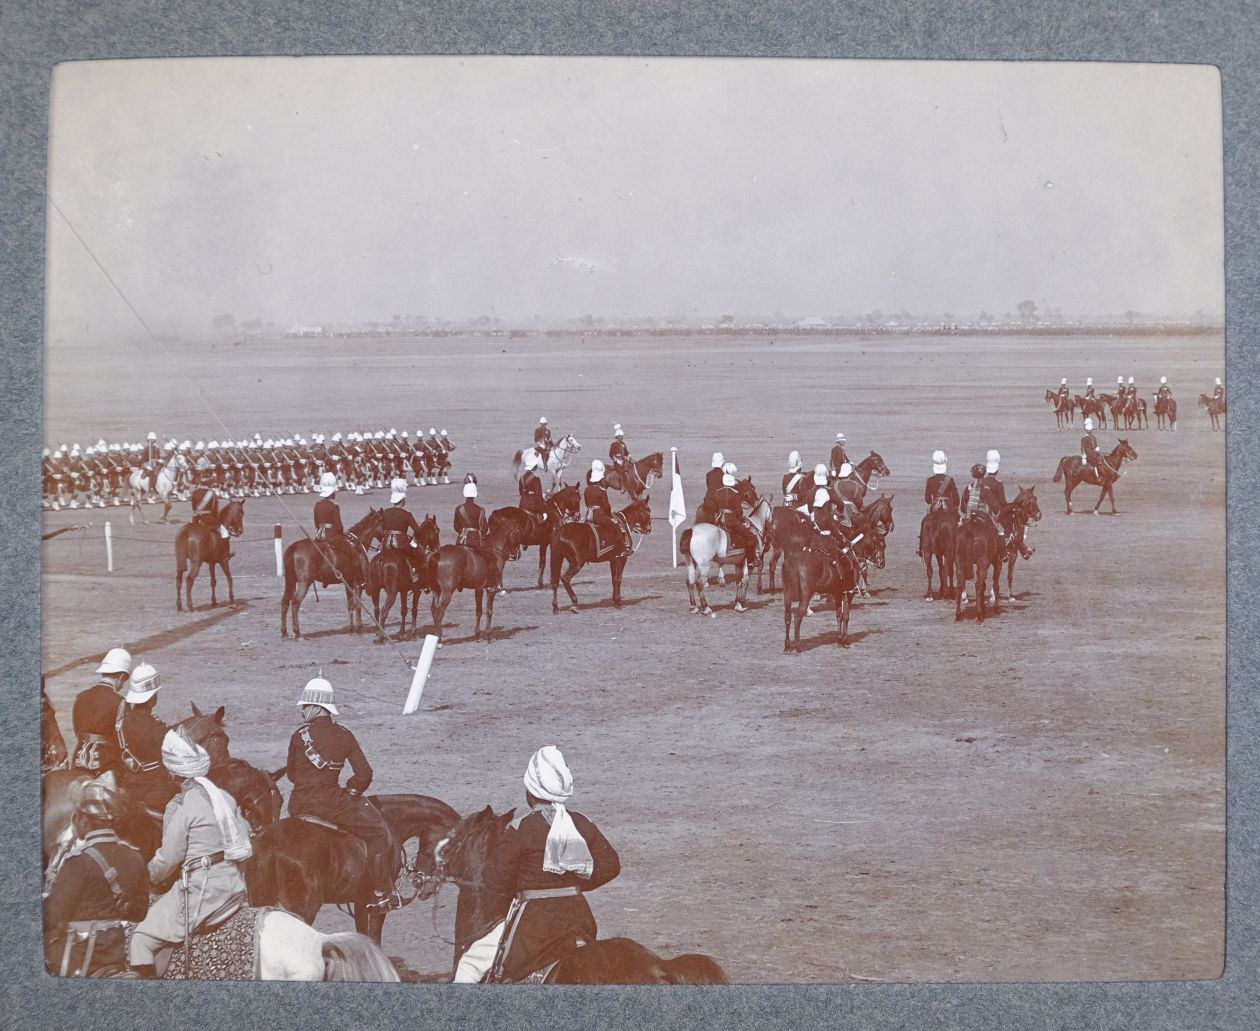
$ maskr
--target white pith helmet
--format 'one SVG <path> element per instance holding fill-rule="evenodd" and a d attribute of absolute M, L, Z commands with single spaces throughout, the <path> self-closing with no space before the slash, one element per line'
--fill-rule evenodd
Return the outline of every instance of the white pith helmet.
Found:
<path fill-rule="evenodd" d="M 477 483 L 473 482 L 465 482 L 463 486 L 463 497 L 468 498 L 476 498 L 478 495 Z"/>
<path fill-rule="evenodd" d="M 437 431 L 435 427 L 430 427 L 429 432 L 428 430 L 430 436 L 437 436 Z"/>
<path fill-rule="evenodd" d="M 712 456 L 711 464 L 713 468 L 720 468 L 724 462 L 724 455 L 720 452 L 714 452 Z"/>
<path fill-rule="evenodd" d="M 822 463 L 818 463 L 815 467 L 813 473 L 813 481 L 816 485 L 825 486 L 827 483 L 828 473 L 826 465 Z"/>
<path fill-rule="evenodd" d="M 1123 383 L 1124 379 L 1123 375 L 1121 375 L 1117 377 L 1117 383 Z"/>
<path fill-rule="evenodd" d="M 1131 377 L 1128 377 L 1128 384 L 1132 385 L 1135 381 L 1133 376 L 1129 376 Z"/>
<path fill-rule="evenodd" d="M 447 437 L 447 430 L 444 428 L 439 431 L 439 435 L 443 437 Z"/>
<path fill-rule="evenodd" d="M 1222 385 L 1222 381 L 1220 377 L 1216 377 L 1215 380 L 1215 384 L 1216 386 L 1220 386 Z"/>
<path fill-rule="evenodd" d="M 543 415 L 539 420 L 539 425 L 543 425 L 547 424 L 547 418 Z"/>
<path fill-rule="evenodd" d="M 338 488 L 336 475 L 331 472 L 326 472 L 322 474 L 319 485 L 320 496 L 326 498 L 335 493 Z"/>
<path fill-rule="evenodd" d="M 830 492 L 824 487 L 818 487 L 815 491 L 812 503 L 813 507 L 822 507 L 829 503 L 830 499 Z"/>
<path fill-rule="evenodd" d="M 995 449 L 990 449 L 986 455 L 986 473 L 997 473 L 1000 461 L 1000 453 Z"/>
<path fill-rule="evenodd" d="M 799 452 L 794 450 L 789 453 L 788 458 L 788 471 L 792 473 L 801 471 L 803 464 Z"/>
<path fill-rule="evenodd" d="M 592 461 L 589 479 L 591 483 L 597 483 L 603 480 L 605 473 L 605 467 L 603 461 L 596 459 Z"/>
<path fill-rule="evenodd" d="M 941 450 L 937 450 L 932 453 L 933 473 L 945 473 L 947 470 L 947 455 Z"/>
<path fill-rule="evenodd" d="M 852 463 L 846 462 L 842 463 L 838 471 L 838 476 L 842 478 L 850 476 L 853 471 Z"/>
<path fill-rule="evenodd" d="M 846 439 L 845 434 L 841 432 L 837 432 L 835 436 L 835 442 L 844 442 Z"/>
<path fill-rule="evenodd" d="M 134 668 L 124 699 L 128 704 L 140 704 L 152 698 L 162 686 L 157 670 L 150 664 L 142 662 Z"/>
<path fill-rule="evenodd" d="M 108 651 L 96 671 L 99 674 L 120 672 L 130 674 L 132 659 L 128 651 L 120 647 L 115 647 Z"/>
<path fill-rule="evenodd" d="M 1064 378 L 1061 378 L 1061 385 L 1066 385 L 1067 381 L 1066 377 L 1062 377 Z"/>
<path fill-rule="evenodd" d="M 149 431 L 147 434 L 146 439 L 150 441 L 156 441 L 157 437 L 155 431 Z"/>
<path fill-rule="evenodd" d="M 1088 431 L 1093 431 L 1094 425 L 1092 418 L 1087 417 L 1084 422 L 1084 428 Z"/>
<path fill-rule="evenodd" d="M 621 424 L 614 424 L 614 437 L 624 436 L 624 433 Z"/>
<path fill-rule="evenodd" d="M 307 682 L 297 703 L 298 707 L 313 706 L 322 707 L 332 715 L 338 717 L 339 713 L 334 703 L 334 695 L 333 688 L 330 682 L 321 676 L 312 679 Z"/>
<path fill-rule="evenodd" d="M 1161 376 L 1160 380 L 1160 384 L 1162 385 L 1166 385 L 1167 381 L 1167 377 L 1165 376 Z"/>
<path fill-rule="evenodd" d="M 407 481 L 403 478 L 399 477 L 392 480 L 390 486 L 391 491 L 390 502 L 392 504 L 398 503 L 406 498 L 407 490 Z"/>

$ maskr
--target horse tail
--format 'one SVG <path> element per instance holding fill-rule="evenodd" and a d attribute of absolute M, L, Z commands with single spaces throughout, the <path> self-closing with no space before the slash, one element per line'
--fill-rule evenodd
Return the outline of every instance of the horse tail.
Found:
<path fill-rule="evenodd" d="M 343 932 L 329 935 L 322 942 L 321 953 L 324 963 L 324 981 L 371 982 L 400 982 L 400 977 L 384 952 L 369 938 L 356 932 Z"/>
<path fill-rule="evenodd" d="M 673 985 L 690 984 L 730 984 L 730 980 L 721 967 L 715 960 L 705 954 L 682 954 L 671 960 L 661 960 L 662 973 L 666 982 Z"/>
<path fill-rule="evenodd" d="M 281 601 L 282 607 L 288 604 L 294 596 L 297 582 L 297 576 L 295 556 L 296 542 L 283 551 L 282 561 L 284 576 L 284 588 Z"/>
<path fill-rule="evenodd" d="M 512 472 L 515 479 L 519 480 L 521 467 L 523 460 L 523 451 L 517 450 L 514 454 L 511 465 Z"/>
<path fill-rule="evenodd" d="M 188 534 L 186 533 L 187 527 L 184 527 L 177 535 L 175 542 L 175 550 L 176 568 L 177 576 L 185 573 L 188 559 Z"/>
<path fill-rule="evenodd" d="M 693 527 L 688 527 L 683 532 L 679 539 L 679 554 L 684 556 L 689 562 L 691 561 L 690 546 Z"/>
<path fill-rule="evenodd" d="M 1069 460 L 1066 458 L 1062 458 L 1053 477 L 1053 482 L 1061 482 L 1065 474 L 1064 464 Z"/>

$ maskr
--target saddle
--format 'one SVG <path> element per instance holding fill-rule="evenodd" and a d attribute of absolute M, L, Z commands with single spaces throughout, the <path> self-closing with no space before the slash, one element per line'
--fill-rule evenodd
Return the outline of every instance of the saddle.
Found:
<path fill-rule="evenodd" d="M 595 543 L 595 558 L 599 560 L 619 550 L 625 550 L 625 541 L 620 532 L 610 531 L 606 528 L 602 531 L 596 523 L 588 523 L 592 531 Z"/>
<path fill-rule="evenodd" d="M 163 975 L 163 979 L 226 980 L 255 980 L 258 974 L 257 925 L 274 907 L 256 908 L 243 905 L 239 899 L 233 899 L 207 920 L 172 956 Z"/>

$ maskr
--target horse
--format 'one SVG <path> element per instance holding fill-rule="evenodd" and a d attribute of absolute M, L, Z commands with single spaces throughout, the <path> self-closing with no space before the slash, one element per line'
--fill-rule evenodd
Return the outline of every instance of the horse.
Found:
<path fill-rule="evenodd" d="M 542 468 L 553 478 L 548 492 L 553 492 L 563 484 L 563 473 L 572 460 L 573 455 L 581 450 L 581 445 L 571 433 L 564 436 L 550 449 L 546 465 Z M 525 458 L 530 455 L 538 455 L 537 449 L 532 447 L 525 450 L 515 452 L 512 463 L 512 470 L 514 478 L 519 481 L 523 472 Z"/>
<path fill-rule="evenodd" d="M 455 953 L 453 967 L 457 965 L 462 951 L 486 928 L 505 918 L 510 899 L 482 888 L 487 864 L 512 822 L 514 810 L 498 815 L 488 806 L 457 823 L 433 851 L 438 878 L 459 885 L 455 922 Z M 559 984 L 730 984 L 726 974 L 712 958 L 701 954 L 684 954 L 667 960 L 629 938 L 620 937 L 589 942 L 563 955 L 546 973 L 545 982 Z M 545 900 L 531 904 L 546 905 Z"/>
<path fill-rule="evenodd" d="M 141 499 L 145 493 L 156 493 L 163 503 L 164 509 L 160 522 L 167 523 L 173 502 L 172 495 L 186 476 L 189 468 L 187 459 L 182 452 L 175 452 L 157 472 L 154 483 L 150 484 L 150 475 L 140 467 L 134 468 L 129 475 L 128 480 L 131 492 L 129 522 L 134 524 L 136 512 L 140 512 L 142 524 L 148 525 L 141 507 Z"/>
<path fill-rule="evenodd" d="M 978 624 L 983 624 L 986 616 L 986 582 L 991 571 L 995 585 L 1000 572 L 1002 550 L 995 527 L 985 518 L 973 517 L 966 520 L 958 527 L 955 537 L 955 622 L 963 620 L 963 607 L 967 602 L 966 586 L 968 581 L 975 580 Z M 993 612 L 997 615 L 998 608 L 995 588 L 993 599 Z"/>
<path fill-rule="evenodd" d="M 324 904 L 350 905 L 357 930 L 379 944 L 386 911 L 367 904 L 375 898 L 367 876 L 367 848 L 360 838 L 327 824 L 306 818 L 287 817 L 267 826 L 253 838 L 253 854 L 243 863 L 246 883 L 251 906 L 279 906 L 310 924 Z M 430 897 L 437 889 L 431 858 L 435 844 L 460 820 L 455 809 L 433 797 L 413 794 L 368 795 L 388 826 L 397 852 L 398 869 L 422 899 Z M 413 852 L 406 847 L 413 839 L 417 842 Z"/>
<path fill-rule="evenodd" d="M 288 638 L 288 614 L 292 609 L 294 640 L 301 639 L 299 613 L 302 602 L 312 583 L 328 586 L 340 582 L 344 585 L 349 621 L 348 632 L 355 633 L 362 631 L 362 606 L 361 593 L 368 580 L 368 561 L 364 546 L 379 534 L 382 511 L 374 508 L 346 533 L 346 538 L 355 551 L 351 569 L 339 571 L 332 560 L 330 546 L 323 542 L 307 537 L 288 546 L 282 556 L 285 584 L 280 606 L 281 637 Z"/>
<path fill-rule="evenodd" d="M 1104 393 L 1099 395 L 1100 399 L 1110 413 L 1113 427 L 1119 429 L 1121 417 L 1124 413 L 1127 403 L 1127 395 L 1123 393 L 1117 394 Z"/>
<path fill-rule="evenodd" d="M 41 786 L 43 820 L 42 831 L 43 855 L 45 866 L 67 833 L 83 786 L 95 777 L 92 773 L 73 767 L 63 767 L 43 775 Z M 151 858 L 160 843 L 163 811 L 149 808 L 134 801 L 130 795 L 120 792 L 123 801 L 121 813 L 114 823 L 114 829 L 120 838 L 135 847 L 147 861 Z"/>
<path fill-rule="evenodd" d="M 1139 398 L 1134 395 L 1126 398 L 1123 414 L 1125 418 L 1126 430 L 1135 428 L 1142 429 L 1149 429 L 1149 423 L 1147 413 L 1147 404 L 1144 398 Z"/>
<path fill-rule="evenodd" d="M 54 770 L 63 768 L 69 763 L 69 756 L 61 730 L 57 720 L 56 712 L 43 690 L 43 678 L 41 674 L 41 773 L 46 774 Z"/>
<path fill-rule="evenodd" d="M 784 653 L 800 653 L 800 626 L 815 593 L 829 596 L 834 600 L 837 623 L 837 646 L 849 648 L 848 627 L 853 598 L 862 575 L 864 562 L 871 559 L 882 569 L 885 558 L 885 540 L 882 523 L 872 522 L 855 534 L 844 548 L 837 567 L 831 556 L 817 544 L 808 544 L 786 554 L 783 568 L 784 598 Z M 830 509 L 828 519 L 832 534 L 843 534 L 837 510 Z"/>
<path fill-rule="evenodd" d="M 1221 429 L 1220 416 L 1226 412 L 1225 401 L 1202 393 L 1198 397 L 1198 406 L 1205 408 L 1209 417 L 1212 431 L 1217 431 Z"/>
<path fill-rule="evenodd" d="M 1013 601 L 1013 570 L 1019 554 L 1019 546 L 1023 542 L 1029 525 L 1038 523 L 1041 518 L 1041 511 L 1035 495 L 1035 487 L 1024 488 L 1021 486 L 1015 499 L 1002 508 L 998 515 L 998 521 L 1008 533 L 1008 546 L 1004 560 L 1007 567 L 1007 590 L 1004 600 Z M 998 576 L 994 575 L 993 592 L 998 590 Z"/>
<path fill-rule="evenodd" d="M 1095 472 L 1094 467 L 1086 464 L 1079 455 L 1069 455 L 1061 458 L 1053 478 L 1053 483 L 1063 481 L 1068 514 L 1072 514 L 1071 493 L 1081 483 L 1099 485 L 1102 489 L 1094 510 L 1095 516 L 1105 496 L 1111 499 L 1112 513 L 1116 513 L 1113 489 L 1114 481 L 1121 475 L 1121 467 L 1125 458 L 1136 462 L 1137 454 L 1126 439 L 1120 439 L 1115 447 L 1104 459 L 1104 467 L 1107 471 L 1102 474 L 1102 478 Z"/>
<path fill-rule="evenodd" d="M 873 488 L 871 481 L 872 476 L 885 477 L 892 474 L 880 455 L 872 450 L 868 456 L 853 466 L 853 475 L 842 479 L 835 477 L 829 479 L 832 495 L 838 502 L 847 503 L 853 508 L 859 510 L 863 507 L 863 500 L 868 491 Z"/>
<path fill-rule="evenodd" d="M 1175 431 L 1177 427 L 1177 401 L 1171 397 L 1161 397 L 1157 394 L 1155 398 L 1155 413 L 1157 417 L 1157 429 L 1164 430 L 1166 421 L 1171 430 Z"/>
<path fill-rule="evenodd" d="M 1057 428 L 1065 428 L 1070 423 L 1074 423 L 1076 403 L 1070 395 L 1060 395 L 1056 391 L 1045 390 L 1045 402 L 1055 408 Z"/>
<path fill-rule="evenodd" d="M 280 818 L 283 800 L 272 776 L 241 759 L 232 757 L 229 751 L 229 738 L 223 723 L 226 708 L 221 706 L 212 713 L 204 713 L 192 702 L 192 715 L 172 725 L 171 729 L 184 728 L 190 739 L 205 748 L 210 759 L 209 779 L 233 797 L 252 832 L 257 833 Z"/>
<path fill-rule="evenodd" d="M 444 545 L 439 549 L 434 563 L 432 613 L 434 631 L 441 640 L 444 615 L 455 591 L 467 588 L 472 590 L 475 598 L 476 616 L 474 639 L 479 641 L 483 604 L 486 612 L 486 642 L 491 643 L 494 599 L 506 560 L 518 557 L 521 544 L 520 531 L 516 524 L 502 523 L 487 534 L 482 551 L 463 545 Z"/>
<path fill-rule="evenodd" d="M 227 581 L 229 593 L 229 606 L 235 603 L 229 559 L 230 545 L 220 535 L 217 527 L 224 527 L 231 538 L 239 537 L 243 531 L 244 499 L 234 499 L 223 506 L 219 512 L 214 529 L 200 522 L 191 522 L 180 528 L 175 541 L 177 611 L 183 611 L 185 601 L 189 612 L 195 611 L 191 596 L 193 584 L 203 563 L 209 566 L 211 597 L 210 608 L 217 606 L 216 583 L 216 567 L 220 567 Z"/>
<path fill-rule="evenodd" d="M 417 584 L 417 580 L 438 546 L 439 532 L 436 518 L 429 514 L 421 523 L 415 546 L 406 543 L 402 548 L 384 547 L 369 561 L 366 591 L 372 597 L 374 621 L 376 628 L 375 643 L 383 643 L 385 639 L 385 627 L 396 598 L 400 600 L 400 626 L 394 640 L 401 640 L 405 637 L 409 596 L 413 598 L 413 626 L 415 621 L 414 606 L 418 604 L 421 591 Z M 384 606 L 380 603 L 382 590 L 385 594 Z"/>
<path fill-rule="evenodd" d="M 1076 394 L 1075 399 L 1076 404 L 1084 418 L 1095 417 L 1098 421 L 1099 428 L 1106 429 L 1107 425 L 1106 418 L 1107 410 L 1100 397 L 1088 398 Z"/>
<path fill-rule="evenodd" d="M 765 530 L 774 512 L 769 500 L 758 496 L 750 477 L 736 483 L 741 503 L 752 506 L 748 519 L 761 543 L 757 555 L 746 555 L 742 549 L 731 550 L 729 532 L 714 523 L 702 521 L 703 504 L 697 511 L 694 525 L 684 530 L 679 539 L 679 553 L 686 561 L 688 598 L 691 612 L 711 616 L 713 612 L 707 601 L 705 590 L 707 584 L 710 563 L 716 563 L 720 582 L 725 583 L 723 565 L 735 565 L 737 569 L 735 611 L 744 612 L 749 577 L 752 568 L 761 566 L 760 553 L 765 551 Z"/>
<path fill-rule="evenodd" d="M 958 510 L 944 504 L 933 509 L 927 515 L 924 526 L 922 557 L 925 565 L 927 580 L 927 587 L 924 599 L 928 601 L 952 598 L 955 590 L 954 575 L 955 543 L 958 521 Z M 939 593 L 933 595 L 933 565 L 935 561 L 939 578 Z"/>
<path fill-rule="evenodd" d="M 611 576 L 613 607 L 620 607 L 622 574 L 630 555 L 621 550 L 619 540 L 598 540 L 595 525 L 588 522 L 572 522 L 559 527 L 552 541 L 551 571 L 550 582 L 553 599 L 553 614 L 559 613 L 558 590 L 562 583 L 570 599 L 570 611 L 576 613 L 578 609 L 577 600 L 572 584 L 573 577 L 587 564 L 593 562 L 608 562 Z M 651 533 L 650 498 L 646 494 L 612 515 L 613 520 L 621 523 L 628 536 L 634 532 L 644 536 Z"/>
<path fill-rule="evenodd" d="M 554 535 L 561 526 L 576 519 L 580 511 L 580 489 L 578 484 L 572 484 L 561 488 L 545 497 L 546 520 L 516 505 L 497 509 L 490 514 L 487 528 L 492 529 L 501 522 L 508 521 L 514 522 L 519 528 L 522 549 L 535 544 L 538 548 L 538 588 L 543 588 L 547 554 Z"/>
<path fill-rule="evenodd" d="M 639 459 L 626 462 L 621 468 L 610 462 L 607 467 L 604 481 L 607 488 L 628 493 L 634 501 L 646 495 L 655 479 L 662 476 L 663 464 L 663 453 L 658 451 Z"/>

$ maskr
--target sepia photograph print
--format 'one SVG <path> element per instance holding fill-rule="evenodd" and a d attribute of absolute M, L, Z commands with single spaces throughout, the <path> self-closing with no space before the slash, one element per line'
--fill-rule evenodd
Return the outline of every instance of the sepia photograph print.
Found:
<path fill-rule="evenodd" d="M 59 64 L 52 79 L 48 181 L 42 551 L 44 940 L 46 969 L 59 977 L 480 983 L 800 984 L 1202 980 L 1222 975 L 1225 937 L 1226 389 L 1221 75 L 1208 65 L 489 56 L 118 60 Z"/>

